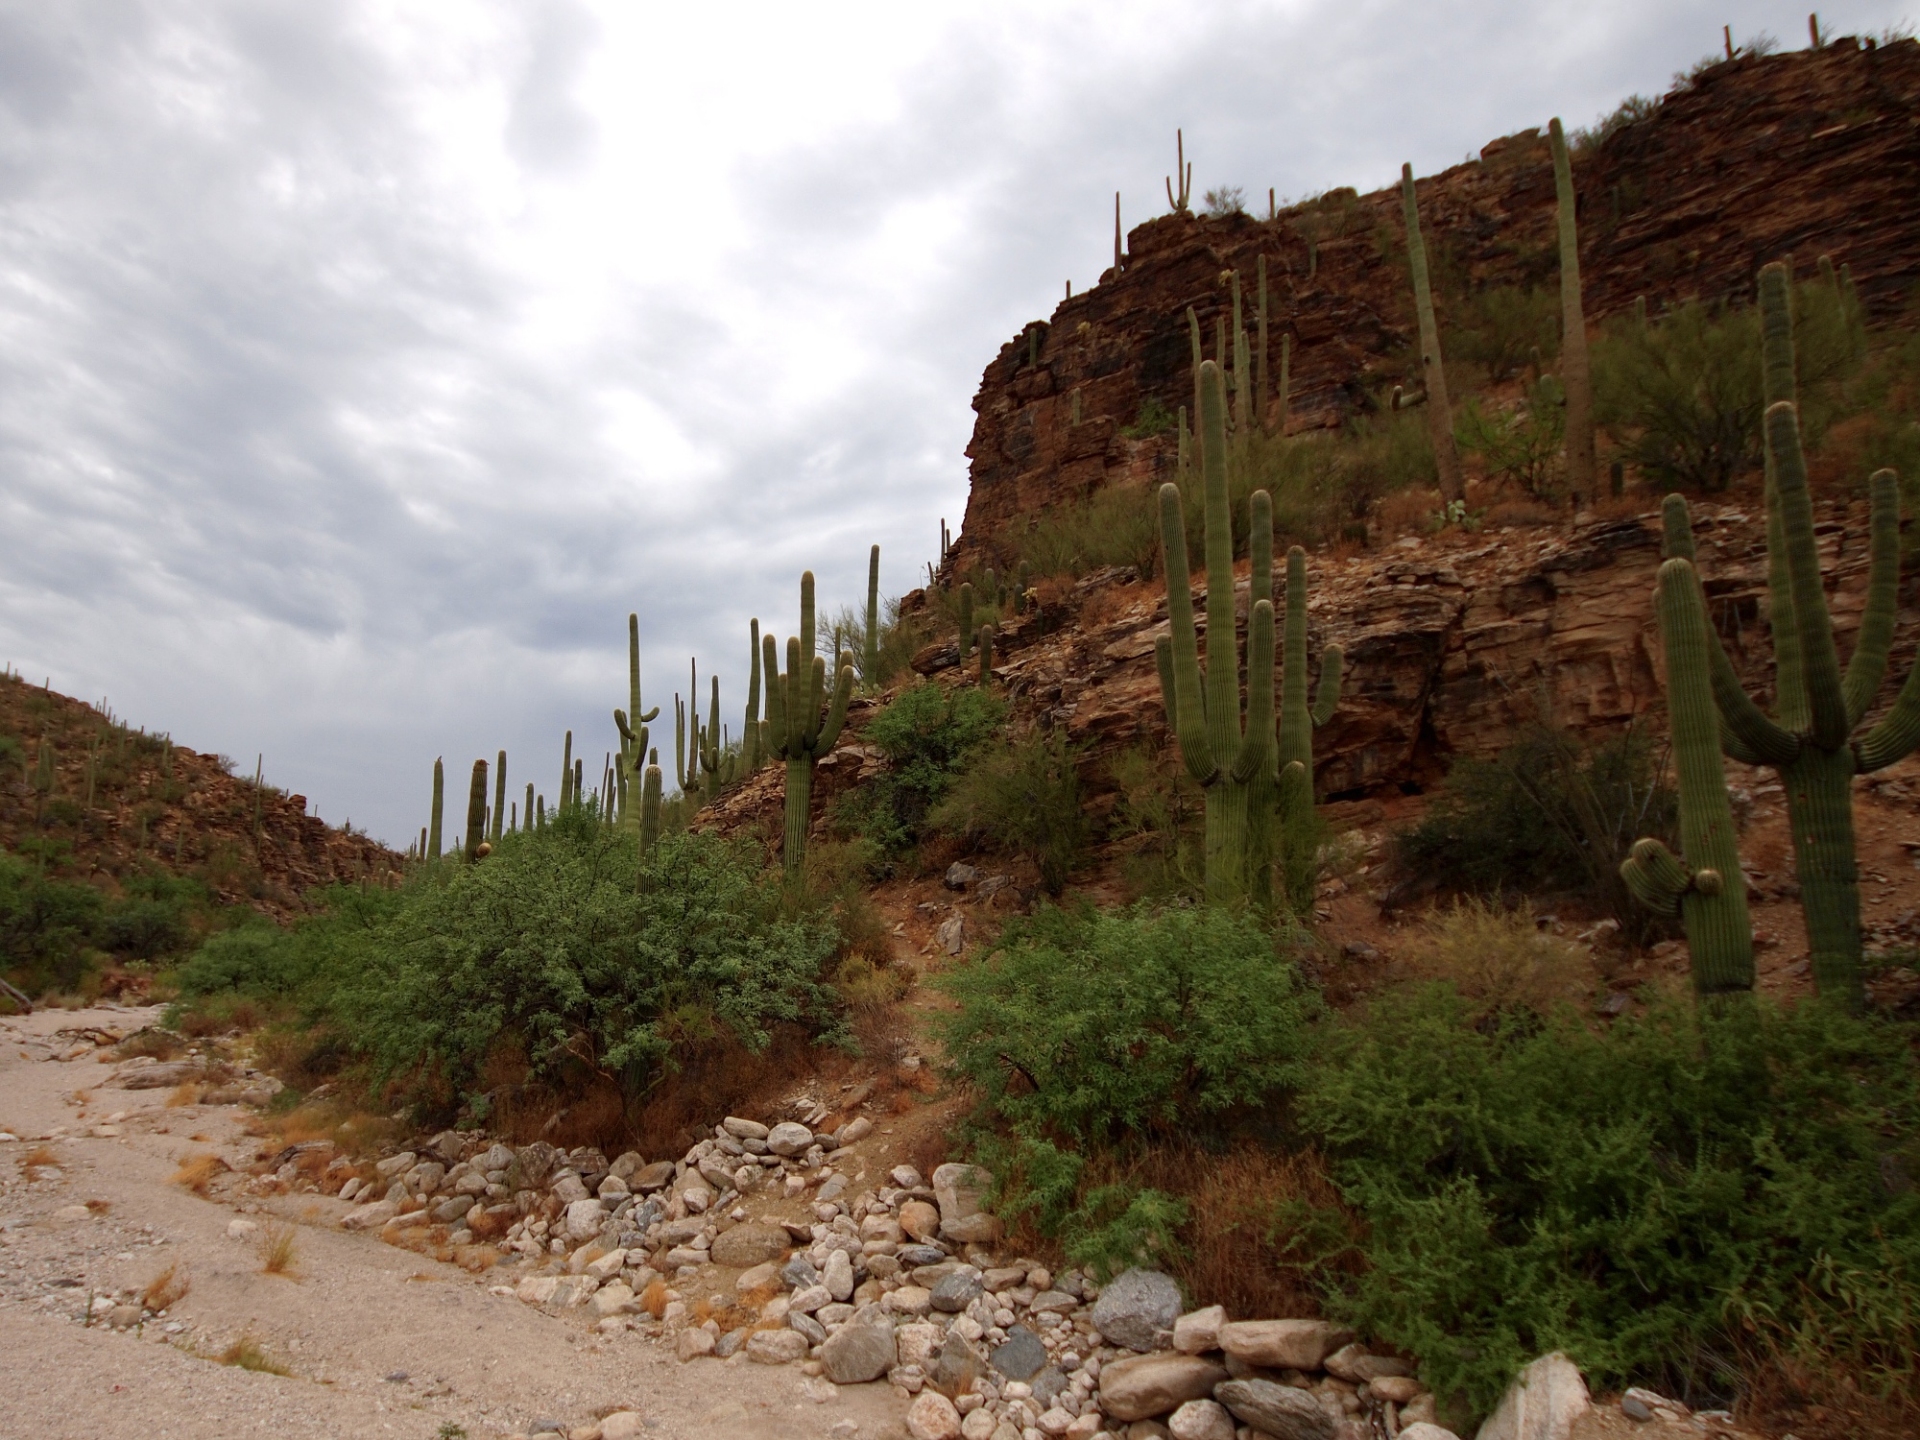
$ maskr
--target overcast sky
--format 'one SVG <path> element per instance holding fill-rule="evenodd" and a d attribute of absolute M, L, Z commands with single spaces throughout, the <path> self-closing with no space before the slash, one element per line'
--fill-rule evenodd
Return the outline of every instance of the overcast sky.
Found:
<path fill-rule="evenodd" d="M 0 0 L 0 661 L 196 748 L 264 762 L 268 779 L 402 847 L 425 820 L 434 756 L 455 776 L 504 745 L 514 792 L 529 778 L 553 795 L 565 727 L 596 772 L 625 695 L 625 615 L 639 611 L 647 702 L 665 706 L 655 741 L 671 752 L 671 694 L 697 653 L 738 729 L 750 615 L 784 636 L 796 627 L 798 573 L 814 568 L 825 607 L 861 597 L 868 544 L 881 543 L 886 592 L 907 590 L 965 504 L 969 400 L 998 345 L 1108 263 L 1115 189 L 1130 225 L 1161 211 L 1179 125 L 1199 189 L 1237 183 L 1251 197 L 1390 183 L 1403 159 L 1428 174 L 1555 112 L 1580 125 L 1719 48 L 1721 23 L 1805 44 L 1802 5 L 1684 0 L 1226 3 L 704 5 Z M 1904 7 L 1863 0 L 1822 12 L 1834 34 L 1900 24 Z"/>

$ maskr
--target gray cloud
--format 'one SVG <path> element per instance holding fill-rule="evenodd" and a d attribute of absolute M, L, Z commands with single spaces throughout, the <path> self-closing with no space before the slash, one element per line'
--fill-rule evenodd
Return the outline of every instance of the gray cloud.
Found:
<path fill-rule="evenodd" d="M 860 595 L 868 543 L 881 542 L 889 590 L 911 586 L 943 516 L 960 519 L 973 388 L 998 344 L 1107 264 L 1114 189 L 1131 224 L 1160 209 L 1175 125 L 1185 128 L 1198 187 L 1238 183 L 1253 197 L 1389 183 L 1403 158 L 1425 173 L 1555 111 L 1580 124 L 1717 46 L 1721 14 L 1703 5 L 1227 4 L 960 17 L 920 52 L 872 56 L 874 92 L 898 96 L 885 123 L 814 123 L 809 92 L 734 155 L 716 156 L 717 209 L 692 207 L 647 175 L 612 172 L 618 117 L 595 108 L 595 67 L 616 29 L 604 14 L 573 3 L 476 9 L 469 34 L 347 5 L 126 3 L 0 4 L 0 659 L 203 748 L 266 753 L 268 775 L 401 844 L 423 819 L 430 762 L 510 751 L 510 779 L 552 790 L 563 728 L 594 758 L 610 741 L 628 609 L 642 613 L 650 704 L 683 679 L 689 651 L 722 674 L 730 713 L 743 695 L 746 619 L 791 630 L 798 570 L 811 564 L 829 605 Z M 552 318 L 572 260 L 541 258 L 538 228 L 594 186 L 627 187 L 635 262 L 599 292 L 589 322 Z M 757 41 L 750 18 L 717 13 L 692 51 L 650 53 L 628 83 L 726 66 Z M 692 112 L 644 139 L 657 152 L 694 143 L 714 117 Z M 1826 17 L 1833 30 L 1891 25 L 1898 12 L 1871 2 Z M 1749 22 L 1797 38 L 1805 16 L 1769 3 Z M 644 248 L 666 232 L 713 241 L 704 251 Z"/>

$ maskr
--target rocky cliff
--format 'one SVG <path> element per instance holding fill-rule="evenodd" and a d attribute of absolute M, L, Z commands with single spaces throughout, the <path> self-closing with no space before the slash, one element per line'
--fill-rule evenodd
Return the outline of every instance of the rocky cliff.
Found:
<path fill-rule="evenodd" d="M 1386 384 L 1412 380 L 1408 343 L 1413 327 L 1397 189 L 1363 195 L 1338 190 L 1265 219 L 1168 214 L 1132 229 L 1121 268 L 1010 339 L 986 369 L 974 404 L 970 496 L 954 562 L 963 568 L 1005 557 L 1005 538 L 1026 516 L 1109 485 L 1167 478 L 1175 456 L 1170 434 L 1130 434 L 1150 399 L 1172 413 L 1193 394 L 1186 308 L 1198 314 L 1211 357 L 1214 319 L 1231 313 L 1231 271 L 1250 290 L 1259 257 L 1266 257 L 1274 311 L 1268 364 L 1277 376 L 1283 334 L 1293 345 L 1289 430 L 1336 426 Z M 1870 309 L 1884 316 L 1903 305 L 1920 268 L 1920 43 L 1872 45 L 1843 38 L 1813 52 L 1737 58 L 1702 70 L 1644 115 L 1575 154 L 1587 315 L 1596 324 L 1646 294 L 1654 308 L 1690 296 L 1745 296 L 1761 263 L 1788 254 L 1809 266 L 1820 253 L 1848 266 Z M 1531 130 L 1488 143 L 1478 159 L 1417 182 L 1425 232 L 1456 294 L 1495 285 L 1557 285 L 1553 174 L 1544 134 Z"/>

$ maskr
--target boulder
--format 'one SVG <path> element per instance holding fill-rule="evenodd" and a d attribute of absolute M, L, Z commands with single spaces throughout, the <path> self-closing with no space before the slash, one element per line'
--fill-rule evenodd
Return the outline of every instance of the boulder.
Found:
<path fill-rule="evenodd" d="M 793 1328 L 755 1331 L 747 1341 L 745 1348 L 748 1360 L 756 1363 L 774 1365 L 790 1364 L 806 1358 L 810 1347 L 807 1337 Z"/>
<path fill-rule="evenodd" d="M 375 1168 L 380 1177 L 384 1179 L 393 1179 L 405 1173 L 416 1164 L 418 1157 L 414 1151 L 403 1151 L 393 1156 L 377 1161 Z"/>
<path fill-rule="evenodd" d="M 1214 1397 L 1244 1423 L 1279 1440 L 1335 1440 L 1336 1423 L 1313 1393 L 1261 1379 L 1227 1380 L 1214 1388 Z"/>
<path fill-rule="evenodd" d="M 856 1384 L 874 1380 L 885 1374 L 898 1360 L 892 1320 L 879 1305 L 869 1304 L 863 1306 L 820 1346 L 819 1357 L 825 1376 L 837 1384 Z"/>
<path fill-rule="evenodd" d="M 936 1168 L 931 1179 L 942 1223 L 948 1224 L 980 1213 L 993 1184 L 992 1173 L 982 1167 L 951 1161 Z"/>
<path fill-rule="evenodd" d="M 982 1286 L 978 1275 L 968 1270 L 958 1270 L 944 1276 L 933 1285 L 930 1292 L 930 1303 L 933 1310 L 951 1314 L 963 1311 L 982 1294 Z"/>
<path fill-rule="evenodd" d="M 1326 1358 L 1353 1340 L 1353 1330 L 1327 1321 L 1303 1319 L 1228 1322 L 1219 1329 L 1219 1345 L 1227 1354 L 1248 1364 L 1275 1369 L 1319 1370 Z"/>
<path fill-rule="evenodd" d="M 1202 1354 L 1219 1348 L 1219 1332 L 1227 1321 L 1224 1306 L 1214 1305 L 1177 1317 L 1173 1327 L 1173 1349 L 1188 1354 Z"/>
<path fill-rule="evenodd" d="M 1575 1422 L 1591 1407 L 1589 1394 L 1577 1367 L 1560 1351 L 1537 1358 L 1520 1373 L 1490 1418 L 1479 1429 L 1475 1440 L 1568 1440 Z"/>
<path fill-rule="evenodd" d="M 899 1214 L 899 1225 L 906 1235 L 921 1241 L 933 1239 L 938 1233 L 941 1217 L 937 1207 L 922 1200 L 910 1200 L 901 1206 Z"/>
<path fill-rule="evenodd" d="M 664 1188 L 672 1182 L 675 1172 L 674 1162 L 662 1160 L 643 1166 L 628 1177 L 629 1187 L 633 1193 L 648 1194 Z"/>
<path fill-rule="evenodd" d="M 813 1142 L 812 1132 L 804 1125 L 789 1121 L 772 1127 L 765 1138 L 769 1153 L 784 1158 L 795 1158 L 805 1153 Z"/>
<path fill-rule="evenodd" d="M 734 1226 L 716 1237 L 710 1251 L 714 1263 L 732 1268 L 746 1269 L 783 1259 L 790 1248 L 790 1240 L 784 1229 L 777 1225 L 747 1223 Z"/>
<path fill-rule="evenodd" d="M 1101 1409 L 1112 1418 L 1124 1421 L 1142 1420 L 1167 1413 L 1188 1400 L 1208 1398 L 1229 1375 L 1223 1367 L 1204 1358 L 1168 1352 L 1129 1357 L 1106 1364 L 1100 1371 L 1098 1395 Z"/>
<path fill-rule="evenodd" d="M 769 1133 L 769 1127 L 759 1122 L 741 1117 L 730 1116 L 722 1121 L 722 1128 L 730 1135 L 741 1140 L 751 1139 L 765 1141 Z"/>
<path fill-rule="evenodd" d="M 584 1198 L 567 1204 L 564 1228 L 566 1238 L 578 1242 L 592 1239 L 598 1235 L 607 1217 L 607 1213 L 596 1199 Z"/>
<path fill-rule="evenodd" d="M 1235 1440 L 1236 1429 L 1233 1417 L 1222 1405 L 1210 1398 L 1185 1401 L 1168 1418 L 1167 1427 L 1173 1440 Z"/>
<path fill-rule="evenodd" d="M 397 1201 L 381 1200 L 358 1206 L 347 1213 L 340 1221 L 341 1228 L 347 1230 L 378 1229 L 399 1214 L 399 1205 Z"/>
<path fill-rule="evenodd" d="M 907 1418 L 908 1433 L 914 1440 L 962 1440 L 962 1423 L 960 1415 L 951 1401 L 937 1390 L 928 1389 L 921 1392 L 910 1407 Z"/>
<path fill-rule="evenodd" d="M 1134 1269 L 1122 1273 L 1102 1291 L 1091 1312 L 1092 1323 L 1109 1342 L 1140 1352 L 1154 1351 L 1168 1343 L 1172 1326 L 1183 1310 L 1178 1284 L 1162 1272 Z"/>

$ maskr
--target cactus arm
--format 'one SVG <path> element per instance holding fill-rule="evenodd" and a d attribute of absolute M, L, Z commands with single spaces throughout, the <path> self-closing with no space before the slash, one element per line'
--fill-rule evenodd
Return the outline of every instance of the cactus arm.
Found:
<path fill-rule="evenodd" d="M 1875 472 L 1870 480 L 1871 505 L 1869 578 L 1866 605 L 1855 649 L 1847 668 L 1844 683 L 1847 715 L 1852 726 L 1862 721 L 1885 679 L 1895 627 L 1899 570 L 1899 510 L 1897 476 L 1890 468 Z"/>
<path fill-rule="evenodd" d="M 1834 751 L 1846 744 L 1850 730 L 1840 669 L 1821 580 L 1796 409 L 1791 402 L 1781 401 L 1770 407 L 1766 417 L 1768 441 L 1774 456 L 1796 625 L 1800 639 L 1813 742 L 1825 751 Z"/>
<path fill-rule="evenodd" d="M 1323 652 L 1321 670 L 1311 714 L 1312 723 L 1316 729 L 1327 724 L 1338 704 L 1342 685 L 1344 653 L 1342 647 L 1330 644 Z"/>
<path fill-rule="evenodd" d="M 1904 758 L 1920 746 L 1920 661 L 1916 661 L 1887 715 L 1856 742 L 1854 747 L 1859 773 L 1867 773 L 1884 768 Z"/>
<path fill-rule="evenodd" d="M 875 543 L 870 550 L 864 644 L 864 678 L 866 685 L 878 684 L 879 583 L 880 547 Z"/>
<path fill-rule="evenodd" d="M 800 736 L 801 748 L 805 753 L 816 756 L 821 753 L 818 743 L 821 732 L 822 717 L 820 708 L 825 695 L 825 657 L 814 655 L 809 663 L 806 680 L 807 684 L 805 708 L 802 712 L 803 728 Z"/>
<path fill-rule="evenodd" d="M 1269 599 L 1255 601 L 1249 624 L 1249 653 L 1246 728 L 1244 737 L 1230 770 L 1230 776 L 1235 783 L 1244 785 L 1259 772 L 1272 769 L 1275 728 L 1273 666 L 1275 633 L 1273 605 Z"/>
<path fill-rule="evenodd" d="M 1254 491 L 1249 500 L 1250 607 L 1262 600 L 1273 601 L 1272 564 L 1272 537 L 1271 500 L 1268 492 L 1263 489 Z"/>
<path fill-rule="evenodd" d="M 1674 492 L 1663 499 L 1662 520 L 1663 535 L 1662 554 L 1665 559 L 1679 558 L 1692 562 L 1696 559 L 1696 547 L 1690 524 L 1690 514 L 1684 497 Z"/>
<path fill-rule="evenodd" d="M 1190 305 L 1186 311 L 1189 331 L 1193 392 L 1191 412 L 1192 424 L 1197 427 L 1201 425 L 1202 405 L 1202 388 L 1201 369 L 1203 361 L 1203 346 L 1201 326 L 1194 308 Z"/>
<path fill-rule="evenodd" d="M 777 662 L 777 642 L 772 634 L 762 635 L 762 667 L 766 682 L 767 736 L 769 753 L 776 758 L 785 758 L 787 734 L 785 691 Z"/>
<path fill-rule="evenodd" d="M 659 839 L 662 790 L 662 773 L 657 763 L 652 763 L 653 756 L 646 768 L 642 783 L 642 796 L 640 810 L 640 840 L 643 855 L 652 851 Z"/>
<path fill-rule="evenodd" d="M 1800 634 L 1791 584 L 1791 573 L 1773 455 L 1770 443 L 1765 454 L 1765 487 L 1767 515 L 1768 577 L 1768 618 L 1775 659 L 1775 717 L 1782 729 L 1803 734 L 1811 725 Z"/>
<path fill-rule="evenodd" d="M 843 650 L 838 657 L 832 700 L 814 748 L 815 757 L 829 753 L 841 734 L 851 697 L 855 671 L 851 652 Z M 818 664 L 824 669 L 824 660 L 817 660 Z"/>
<path fill-rule="evenodd" d="M 1207 614 L 1205 694 L 1208 743 L 1216 762 L 1226 762 L 1241 746 L 1240 688 L 1241 680 L 1236 630 L 1231 520 L 1227 476 L 1225 387 L 1218 363 L 1203 363 L 1203 453 Z"/>
<path fill-rule="evenodd" d="M 1680 900 L 1694 879 L 1684 865 L 1657 839 L 1643 838 L 1635 842 L 1628 857 L 1619 868 L 1621 879 L 1635 900 L 1653 913 L 1668 917 L 1680 914 Z"/>
<path fill-rule="evenodd" d="M 1172 692 L 1177 704 L 1168 714 L 1190 776 L 1202 785 L 1210 783 L 1220 770 L 1209 744 L 1190 586 L 1191 580 L 1179 487 L 1165 483 L 1159 492 L 1163 554 L 1170 618 L 1170 665 L 1176 684 Z"/>
<path fill-rule="evenodd" d="M 798 637 L 789 635 L 786 646 L 787 671 L 783 681 L 787 690 L 786 703 L 786 732 L 782 738 L 783 754 L 790 759 L 799 753 L 804 744 L 807 727 L 807 720 L 805 708 L 810 673 L 803 674 L 801 668 L 801 647 Z"/>
<path fill-rule="evenodd" d="M 802 658 L 809 666 L 816 653 L 816 632 L 815 577 L 809 569 L 803 572 L 801 579 L 801 623 L 800 638 Z"/>

